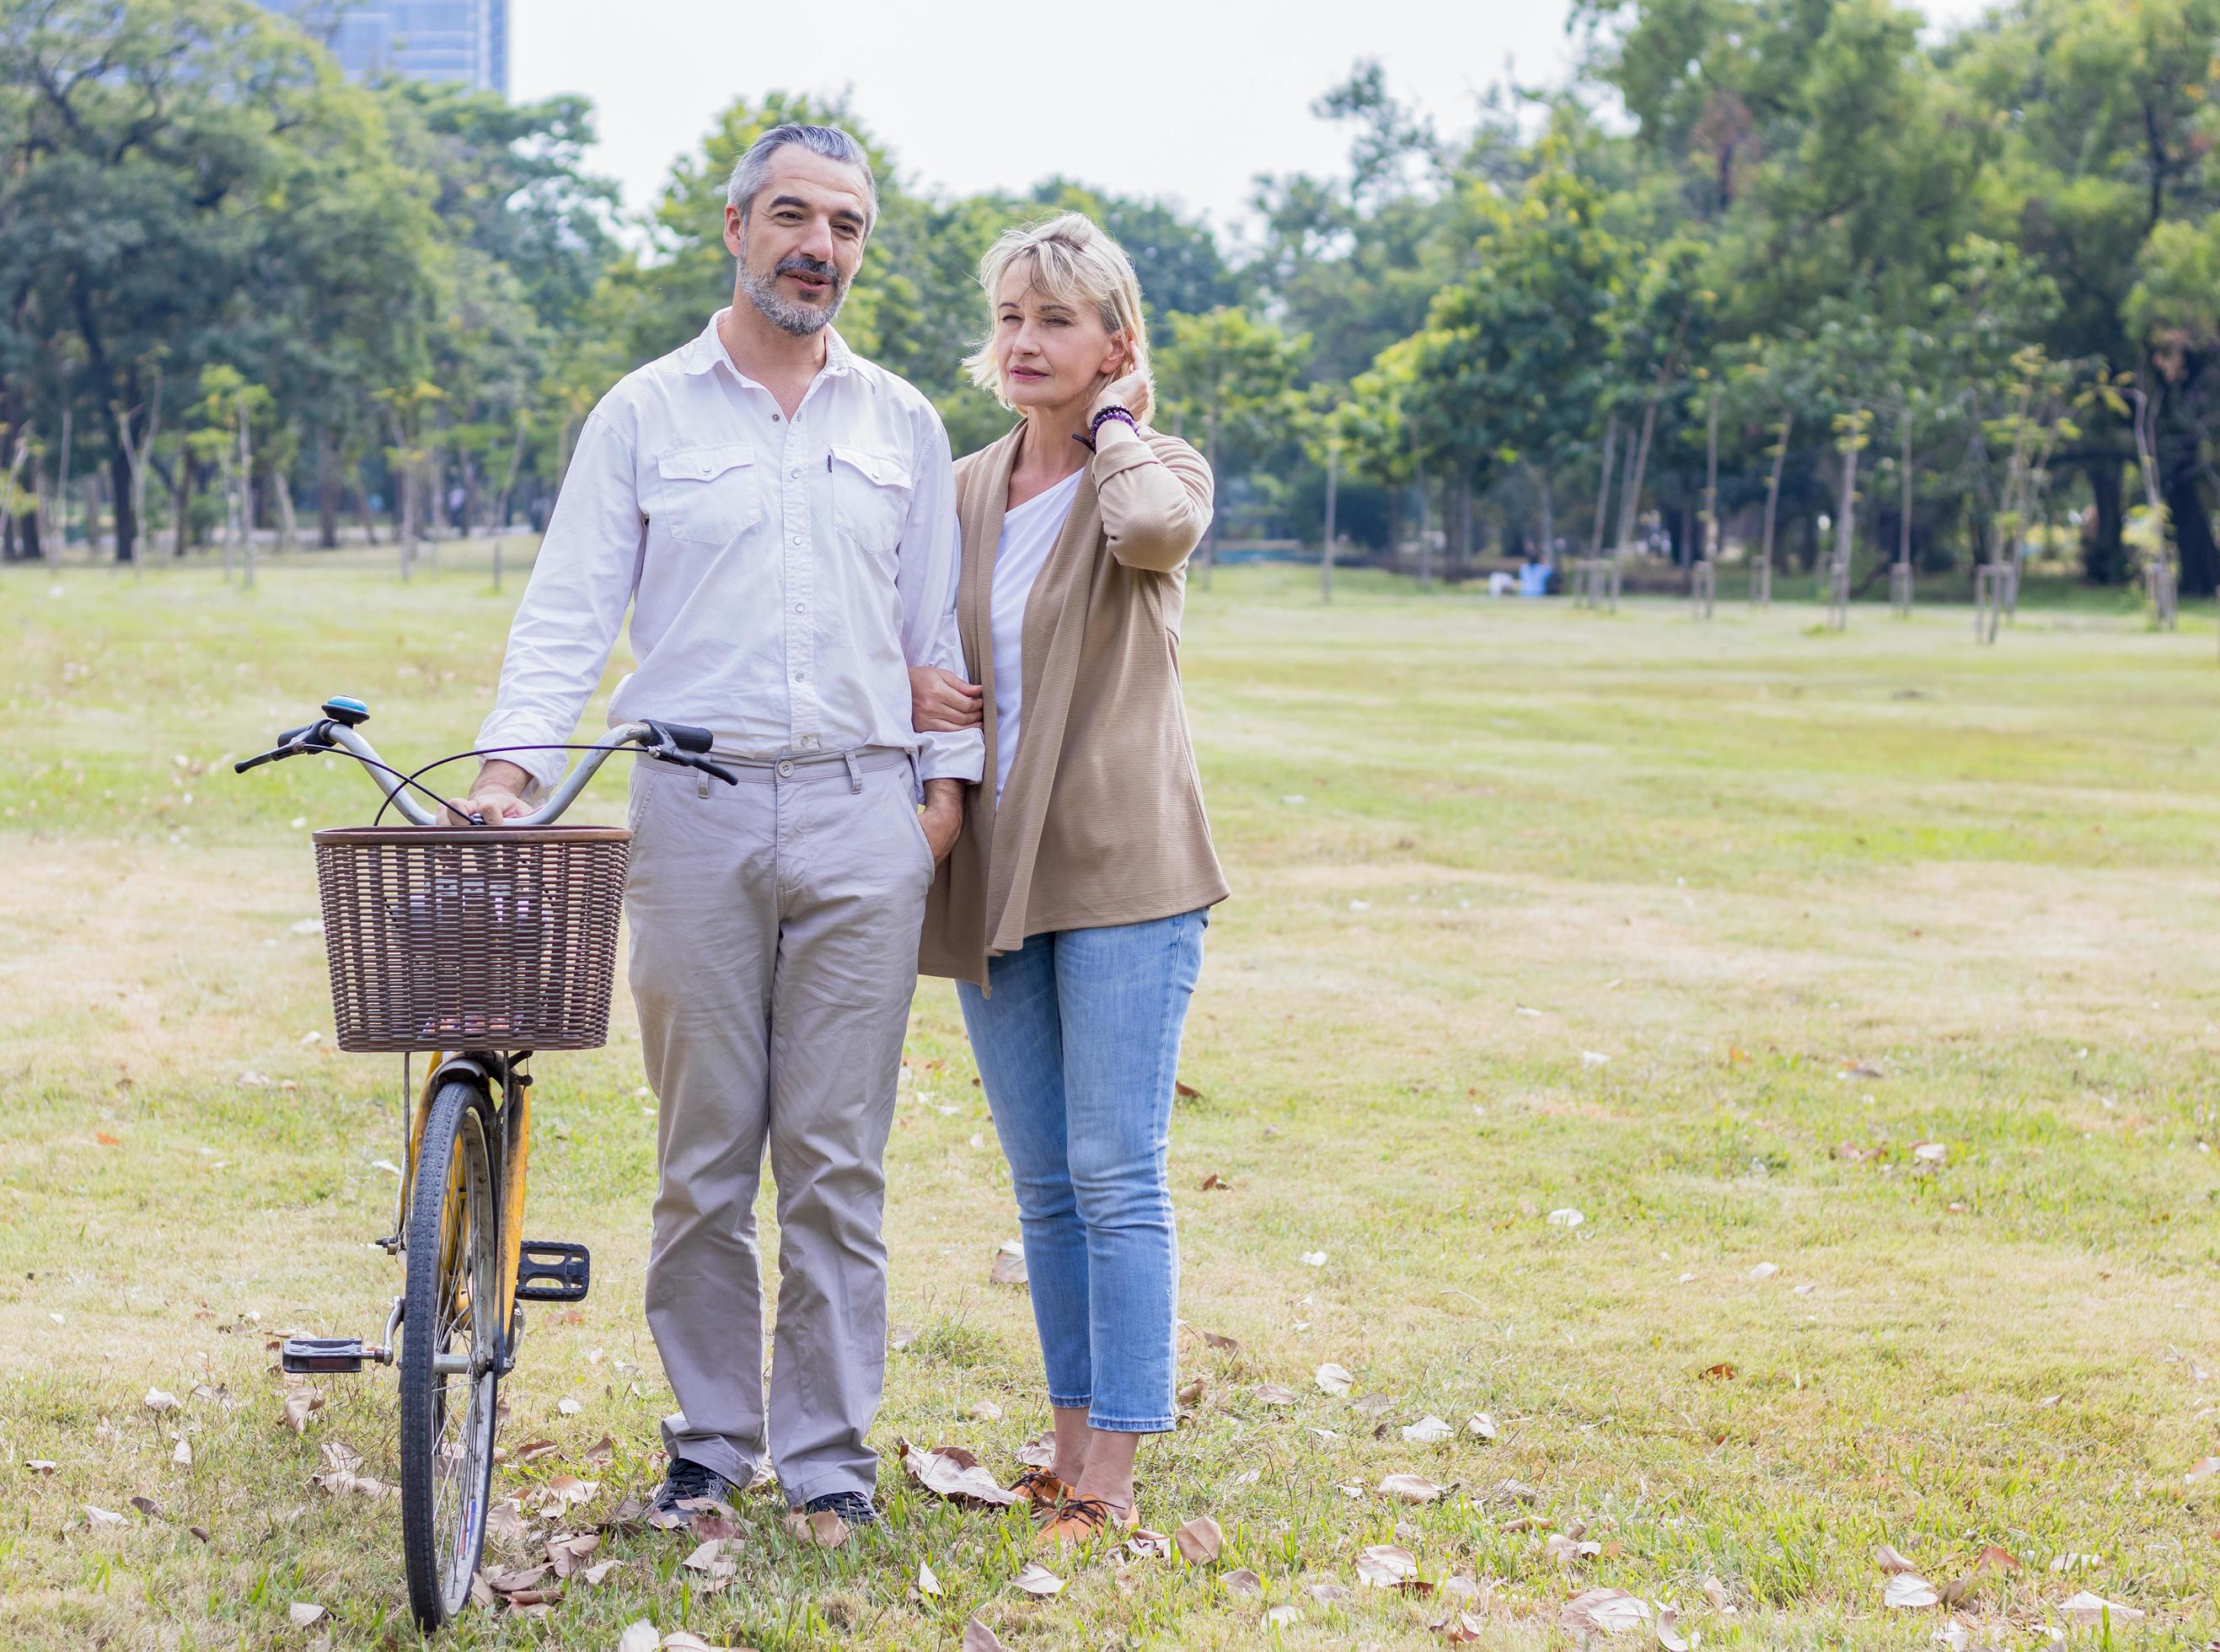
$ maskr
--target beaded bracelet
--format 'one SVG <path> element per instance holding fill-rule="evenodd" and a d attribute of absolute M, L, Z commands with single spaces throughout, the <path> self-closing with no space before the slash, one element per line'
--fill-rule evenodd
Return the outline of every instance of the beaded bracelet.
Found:
<path fill-rule="evenodd" d="M 1091 419 L 1088 433 L 1091 442 L 1098 438 L 1101 427 L 1107 421 L 1114 420 L 1125 422 L 1138 436 L 1138 422 L 1133 414 L 1123 406 L 1113 405 L 1102 408 L 1094 414 Z"/>

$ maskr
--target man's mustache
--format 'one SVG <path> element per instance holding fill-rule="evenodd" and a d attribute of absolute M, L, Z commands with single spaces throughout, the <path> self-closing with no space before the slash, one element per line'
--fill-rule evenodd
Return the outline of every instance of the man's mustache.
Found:
<path fill-rule="evenodd" d="M 775 275 L 805 274 L 826 282 L 837 290 L 841 285 L 836 266 L 829 261 L 817 260 L 806 255 L 794 254 L 782 259 L 775 267 Z"/>

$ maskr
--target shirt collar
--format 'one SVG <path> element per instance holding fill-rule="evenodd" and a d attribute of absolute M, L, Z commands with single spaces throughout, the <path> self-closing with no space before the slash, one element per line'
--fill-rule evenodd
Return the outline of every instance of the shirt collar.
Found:
<path fill-rule="evenodd" d="M 713 371 L 720 363 L 745 383 L 753 383 L 739 372 L 723 343 L 718 329 L 731 307 L 726 306 L 714 314 L 702 332 L 685 350 L 682 370 L 689 376 Z M 848 377 L 857 359 L 835 327 L 826 327 L 826 360 L 823 372 L 834 377 Z"/>

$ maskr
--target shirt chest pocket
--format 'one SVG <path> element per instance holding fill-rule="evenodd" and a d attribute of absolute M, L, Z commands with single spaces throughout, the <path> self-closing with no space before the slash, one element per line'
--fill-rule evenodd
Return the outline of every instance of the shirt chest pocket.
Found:
<path fill-rule="evenodd" d="M 686 544 L 722 547 L 759 523 L 764 512 L 760 487 L 754 472 L 755 453 L 745 445 L 727 444 L 677 449 L 660 456 L 650 514 L 673 539 Z"/>
<path fill-rule="evenodd" d="M 914 478 L 905 459 L 859 448 L 837 446 L 831 450 L 835 525 L 841 536 L 862 550 L 890 560 L 898 548 L 911 503 Z"/>

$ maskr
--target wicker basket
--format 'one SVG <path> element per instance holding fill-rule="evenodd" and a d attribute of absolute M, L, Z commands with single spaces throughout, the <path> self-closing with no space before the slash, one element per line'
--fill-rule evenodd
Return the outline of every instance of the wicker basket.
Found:
<path fill-rule="evenodd" d="M 314 838 L 339 1047 L 346 1051 L 580 1050 L 604 1044 L 631 834 L 620 827 L 554 827 L 351 828 L 315 832 Z"/>

